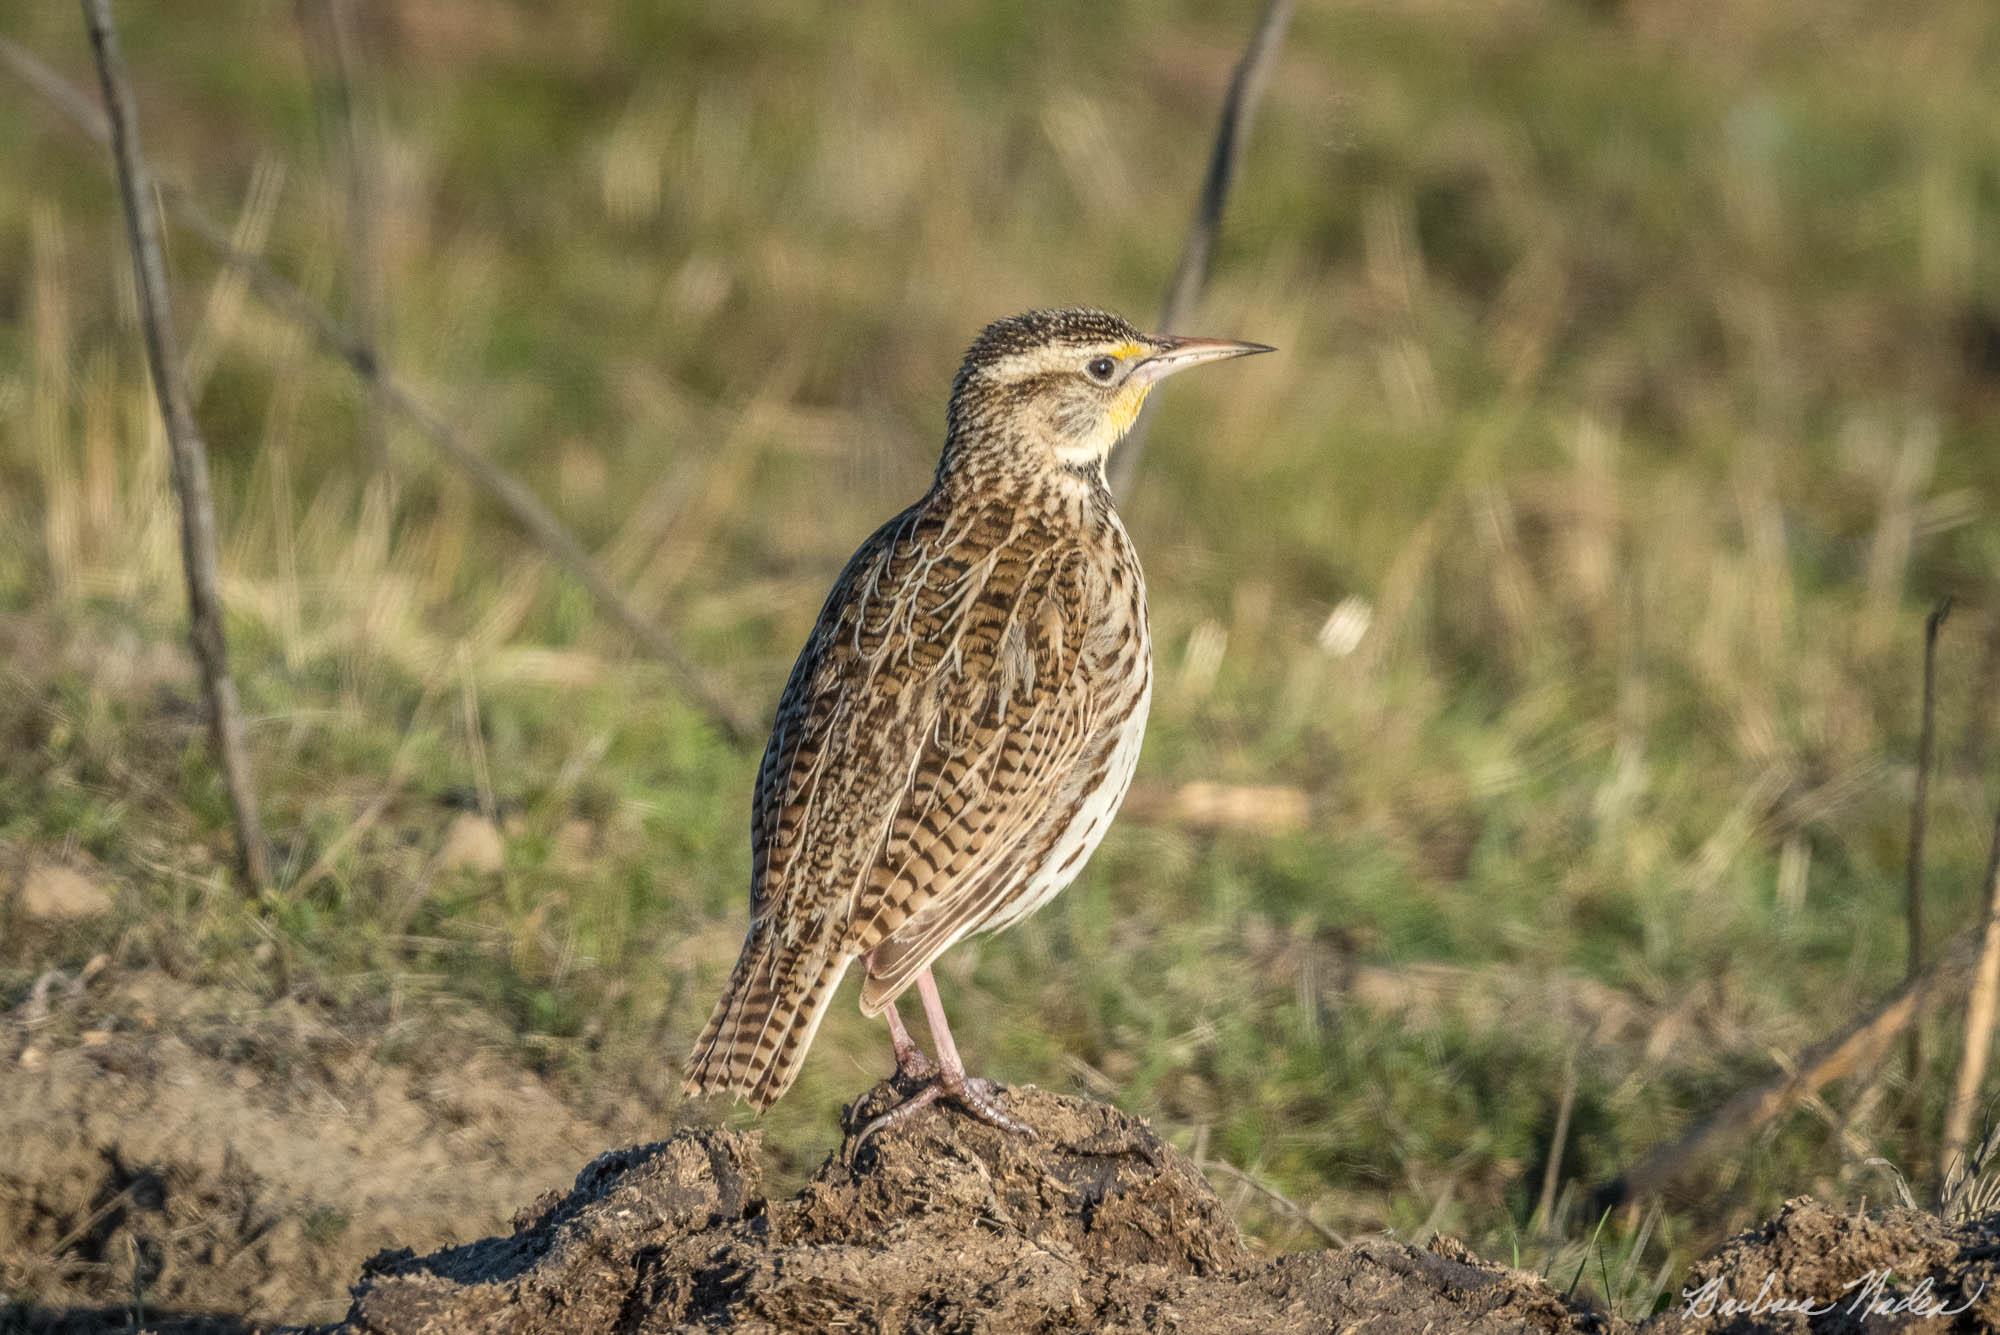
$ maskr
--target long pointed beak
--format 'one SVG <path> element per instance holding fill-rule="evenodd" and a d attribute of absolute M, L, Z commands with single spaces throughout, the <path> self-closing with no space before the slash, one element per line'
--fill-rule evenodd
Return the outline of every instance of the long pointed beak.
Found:
<path fill-rule="evenodd" d="M 1170 336 L 1160 336 L 1150 341 L 1158 350 L 1135 367 L 1131 377 L 1144 383 L 1150 383 L 1189 368 L 1210 362 L 1276 351 L 1273 347 L 1257 343 L 1220 339 Z"/>

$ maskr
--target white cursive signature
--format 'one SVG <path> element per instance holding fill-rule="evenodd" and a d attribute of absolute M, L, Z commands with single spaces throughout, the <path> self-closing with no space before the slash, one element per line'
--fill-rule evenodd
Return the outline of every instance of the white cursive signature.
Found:
<path fill-rule="evenodd" d="M 1724 1281 L 1717 1276 L 1694 1288 L 1684 1288 L 1681 1293 L 1686 1313 L 1702 1317 L 1792 1313 L 1813 1317 L 1844 1309 L 1849 1315 L 1876 1316 L 1954 1317 L 1969 1310 L 1984 1293 L 1985 1281 L 1955 1306 L 1935 1292 L 1934 1280 L 1925 1276 L 1907 1294 L 1895 1295 L 1888 1291 L 1892 1270 L 1870 1270 L 1842 1288 L 1840 1297 L 1827 1298 L 1780 1293 L 1775 1271 L 1767 1272 L 1755 1295 L 1745 1300 L 1724 1292 Z"/>

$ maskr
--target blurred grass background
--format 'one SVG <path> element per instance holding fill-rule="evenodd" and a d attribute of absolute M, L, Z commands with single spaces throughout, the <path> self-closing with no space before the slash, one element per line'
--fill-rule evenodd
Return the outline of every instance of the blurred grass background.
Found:
<path fill-rule="evenodd" d="M 1343 1231 L 1459 1232 L 1489 1254 L 1566 1274 L 1596 1238 L 1613 1259 L 1590 1279 L 1639 1303 L 1696 1249 L 1796 1193 L 1886 1197 L 1873 1155 L 1925 1172 L 1946 1082 L 1909 1083 L 1898 1062 L 1827 1094 L 1640 1219 L 1585 1218 L 1579 1195 L 1892 987 L 1903 969 L 1902 874 L 1924 613 L 1948 593 L 1930 851 L 1936 939 L 1972 920 L 1992 803 L 2000 564 L 2000 14 L 1985 0 L 1896 7 L 1753 0 L 1318 0 L 1300 6 L 1237 181 L 1196 332 L 1271 341 L 1283 354 L 1168 390 L 1127 515 L 1151 581 L 1161 683 L 1133 807 L 1076 886 L 1017 932 L 961 946 L 939 970 L 964 1048 L 989 1074 L 1109 1097 Z M 0 108 L 0 846 L 88 860 L 121 888 L 117 919 L 0 953 L 0 996 L 100 950 L 191 977 L 380 1005 L 443 997 L 508 1016 L 526 1060 L 584 1101 L 640 1098 L 671 1120 L 678 1063 L 733 958 L 744 916 L 752 752 L 728 746 L 555 569 L 400 424 L 374 450 L 366 395 L 181 233 L 168 233 L 191 372 L 216 471 L 234 652 L 286 903 L 261 922 L 227 882 L 227 820 L 197 718 L 165 461 L 106 158 L 10 81 Z M 377 163 L 379 295 L 388 361 L 536 489 L 750 712 L 765 718 L 830 579 L 862 536 L 927 485 L 957 356 L 985 320 L 1034 305 L 1091 302 L 1149 321 L 1182 239 L 1226 82 L 1255 4 L 607 4 L 558 13 L 504 0 L 366 1 L 356 7 L 357 84 Z M 292 7 L 222 0 L 200 10 L 120 6 L 151 159 L 331 309 L 352 305 L 343 177 Z M 835 1140 L 834 1109 L 887 1067 L 884 1034 L 840 1000 L 797 1089 L 764 1121 L 780 1161 L 801 1172 Z M 41 3 L 0 12 L 0 30 L 95 87 L 75 11 Z M 1301 1222 L 1237 1182 L 1245 1225 L 1272 1247 L 1313 1242 Z M 1566 1086 L 1574 1099 L 1553 1220 L 1536 1212 Z"/>

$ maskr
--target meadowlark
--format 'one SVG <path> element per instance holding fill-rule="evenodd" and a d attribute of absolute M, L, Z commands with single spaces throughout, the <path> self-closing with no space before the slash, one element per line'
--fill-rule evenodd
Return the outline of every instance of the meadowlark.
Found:
<path fill-rule="evenodd" d="M 943 451 L 929 492 L 869 537 L 841 572 L 789 677 L 757 778 L 752 820 L 751 922 L 731 978 L 688 1062 L 687 1093 L 733 1092 L 764 1109 L 791 1086 L 838 984 L 856 959 L 863 962 L 862 1012 L 887 1015 L 897 1069 L 922 1087 L 862 1134 L 945 1097 L 993 1125 L 1015 1131 L 990 1082 L 966 1076 L 931 975 L 932 962 L 965 935 L 1005 928 L 1042 906 L 1074 879 L 1107 830 L 1133 777 L 1153 684 L 1143 573 L 1106 483 L 1105 461 L 1161 378 L 1195 365 L 1272 350 L 1255 343 L 1142 334 L 1115 314 L 1076 308 L 1032 312 L 993 323 L 974 340 L 952 386 Z M 915 983 L 938 1060 L 926 1058 L 905 1029 L 894 1003 Z"/>

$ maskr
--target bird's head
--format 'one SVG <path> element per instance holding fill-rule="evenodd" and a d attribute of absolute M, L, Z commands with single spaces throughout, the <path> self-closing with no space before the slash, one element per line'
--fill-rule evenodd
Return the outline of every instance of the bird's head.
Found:
<path fill-rule="evenodd" d="M 1105 458 L 1135 422 L 1151 389 L 1165 376 L 1209 362 L 1274 350 L 1265 345 L 1227 340 L 1144 334 L 1115 314 L 1085 307 L 1033 311 L 991 323 L 974 341 L 955 380 L 949 410 L 945 465 L 950 466 L 956 454 L 1001 452 L 1012 467 L 1054 468 L 1101 481 Z"/>

